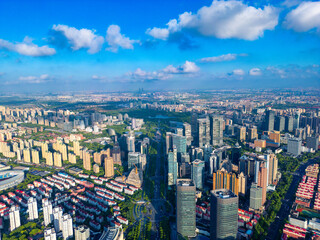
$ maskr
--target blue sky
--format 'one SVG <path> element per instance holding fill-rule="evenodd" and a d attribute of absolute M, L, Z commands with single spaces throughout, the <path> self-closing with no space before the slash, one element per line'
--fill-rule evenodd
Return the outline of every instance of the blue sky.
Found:
<path fill-rule="evenodd" d="M 192 0 L 130 1 L 72 1 L 48 0 L 18 1 L 0 1 L 0 88 L 4 91 L 72 91 L 95 90 L 103 91 L 136 90 L 141 87 L 152 90 L 247 88 L 320 87 L 320 2 L 291 0 L 281 1 L 240 1 L 196 1 Z"/>

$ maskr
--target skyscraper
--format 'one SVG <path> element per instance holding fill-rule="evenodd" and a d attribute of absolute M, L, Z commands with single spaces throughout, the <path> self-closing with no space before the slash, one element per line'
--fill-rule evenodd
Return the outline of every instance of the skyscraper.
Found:
<path fill-rule="evenodd" d="M 280 131 L 280 132 L 285 130 L 285 118 L 282 116 L 276 116 L 275 119 L 275 123 L 274 130 Z"/>
<path fill-rule="evenodd" d="M 89 240 L 90 238 L 90 230 L 87 226 L 83 225 L 79 226 L 74 229 L 75 233 L 75 240 Z"/>
<path fill-rule="evenodd" d="M 73 225 L 71 216 L 68 214 L 63 214 L 62 217 L 62 233 L 64 240 L 65 240 L 73 236 Z"/>
<path fill-rule="evenodd" d="M 177 179 L 176 210 L 176 215 L 177 233 L 185 237 L 194 237 L 196 228 L 196 204 L 195 200 L 196 188 L 192 180 L 190 179 Z"/>
<path fill-rule="evenodd" d="M 275 116 L 273 111 L 269 110 L 267 112 L 266 110 L 265 121 L 265 129 L 266 131 L 270 131 L 274 130 L 274 124 Z"/>
<path fill-rule="evenodd" d="M 42 199 L 43 214 L 44 218 L 44 225 L 47 226 L 52 222 L 53 218 L 53 212 L 52 205 L 51 201 L 46 198 Z"/>
<path fill-rule="evenodd" d="M 277 181 L 278 165 L 278 160 L 275 154 L 269 154 L 268 157 L 268 163 L 269 167 L 268 172 L 269 170 L 268 181 L 268 185 L 276 184 L 275 183 L 276 179 Z"/>
<path fill-rule="evenodd" d="M 36 198 L 30 197 L 28 200 L 28 204 L 29 220 L 39 219 L 38 218 L 38 211 L 37 202 Z"/>
<path fill-rule="evenodd" d="M 32 149 L 31 153 L 32 155 L 32 162 L 36 164 L 39 164 L 39 151 L 35 149 Z"/>
<path fill-rule="evenodd" d="M 54 155 L 54 166 L 58 167 L 62 167 L 62 157 L 61 153 L 55 152 L 54 153 L 53 157 Z"/>
<path fill-rule="evenodd" d="M 238 196 L 233 193 L 232 191 L 224 189 L 220 189 L 216 190 L 211 190 L 211 201 L 210 208 L 211 206 L 210 223 L 210 239 L 213 240 L 236 239 L 238 227 Z"/>
<path fill-rule="evenodd" d="M 192 162 L 192 164 L 191 177 L 196 187 L 197 188 L 201 189 L 203 188 L 204 178 L 204 169 L 205 165 L 204 161 L 202 161 L 198 159 L 197 159 Z"/>
<path fill-rule="evenodd" d="M 130 131 L 129 135 L 128 135 L 126 140 L 127 146 L 127 151 L 130 152 L 135 152 L 135 136 L 133 131 Z"/>
<path fill-rule="evenodd" d="M 268 170 L 265 162 L 261 162 L 259 167 L 258 178 L 258 186 L 262 188 L 262 204 L 263 206 L 266 201 L 266 193 L 268 182 L 267 183 L 268 174 Z"/>
<path fill-rule="evenodd" d="M 172 145 L 176 147 L 178 155 L 179 153 L 184 154 L 186 153 L 186 149 L 187 145 L 186 142 L 186 138 L 185 136 L 181 136 L 176 134 L 172 134 Z"/>
<path fill-rule="evenodd" d="M 285 131 L 290 132 L 294 131 L 293 130 L 293 117 L 291 116 L 286 116 L 285 119 Z"/>
<path fill-rule="evenodd" d="M 168 187 L 172 187 L 171 186 L 176 184 L 176 182 L 178 174 L 178 168 L 177 155 L 177 151 L 175 147 L 173 150 L 174 151 L 169 151 L 168 156 Z"/>
<path fill-rule="evenodd" d="M 214 146 L 219 146 L 223 145 L 223 118 L 220 116 L 211 116 L 210 119 L 210 130 L 211 144 Z"/>
<path fill-rule="evenodd" d="M 21 224 L 20 219 L 20 208 L 18 206 L 14 205 L 10 208 L 9 212 L 10 226 L 10 231 L 12 231 L 17 228 L 20 227 Z"/>
<path fill-rule="evenodd" d="M 188 123 L 184 123 L 183 126 L 183 134 L 186 138 L 186 142 L 187 146 L 190 146 L 192 142 L 192 134 L 191 125 Z"/>
<path fill-rule="evenodd" d="M 208 117 L 204 118 L 202 118 L 197 120 L 197 143 L 198 147 L 204 147 L 206 144 L 210 144 L 210 121 Z"/>

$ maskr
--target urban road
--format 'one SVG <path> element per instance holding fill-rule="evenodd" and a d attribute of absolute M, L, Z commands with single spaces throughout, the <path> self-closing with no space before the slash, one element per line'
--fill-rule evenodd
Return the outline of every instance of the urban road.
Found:
<path fill-rule="evenodd" d="M 305 163 L 300 164 L 299 168 L 291 175 L 293 175 L 293 179 L 291 184 L 286 194 L 284 199 L 282 200 L 282 204 L 280 209 L 278 212 L 277 216 L 274 221 L 275 222 L 272 222 L 268 230 L 268 234 L 266 238 L 266 240 L 272 240 L 276 239 L 279 232 L 279 229 L 282 225 L 285 219 L 287 219 L 294 201 L 294 197 L 295 191 L 299 183 L 302 176 L 304 175 L 306 167 L 312 164 L 316 163 L 317 159 L 310 159 Z"/>

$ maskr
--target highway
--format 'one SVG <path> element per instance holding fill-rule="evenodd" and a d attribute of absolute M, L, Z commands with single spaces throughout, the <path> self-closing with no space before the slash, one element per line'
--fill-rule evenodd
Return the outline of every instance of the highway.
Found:
<path fill-rule="evenodd" d="M 284 199 L 282 200 L 282 204 L 280 209 L 278 212 L 277 216 L 274 221 L 270 225 L 266 239 L 267 240 L 273 240 L 277 238 L 277 235 L 281 226 L 285 219 L 287 219 L 291 209 L 293 203 L 295 198 L 294 199 L 295 191 L 300 181 L 302 176 L 304 175 L 306 167 L 317 162 L 316 161 L 315 159 L 310 159 L 305 163 L 300 164 L 299 168 L 297 169 L 293 175 L 293 179 L 291 184 L 286 194 Z"/>

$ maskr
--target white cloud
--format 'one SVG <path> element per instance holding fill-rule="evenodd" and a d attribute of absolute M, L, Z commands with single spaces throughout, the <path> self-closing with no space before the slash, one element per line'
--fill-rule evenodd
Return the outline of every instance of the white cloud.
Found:
<path fill-rule="evenodd" d="M 128 49 L 134 49 L 133 43 L 138 43 L 141 41 L 135 40 L 133 40 L 127 37 L 123 34 L 121 34 L 120 29 L 121 28 L 117 25 L 110 25 L 107 30 L 106 39 L 106 40 L 110 47 L 106 49 L 109 51 L 116 52 L 117 52 L 119 48 Z"/>
<path fill-rule="evenodd" d="M 292 29 L 298 32 L 304 32 L 308 31 L 312 29 L 317 29 L 318 32 L 320 32 L 320 1 L 316 2 L 311 2 L 307 1 L 309 2 L 303 2 L 296 8 L 289 12 L 285 18 L 284 25 L 287 29 Z"/>
<path fill-rule="evenodd" d="M 39 46 L 33 43 L 32 44 L 32 39 L 28 37 L 25 37 L 24 41 L 20 43 L 19 42 L 15 43 L 11 43 L 11 42 L 1 39 L 0 40 L 0 49 L 7 49 L 5 50 L 16 52 L 22 55 L 35 57 L 50 56 L 56 54 L 56 50 L 46 45 L 42 46 Z"/>
<path fill-rule="evenodd" d="M 252 76 L 258 76 L 262 75 L 262 73 L 261 69 L 257 68 L 252 68 L 251 70 L 250 68 L 249 74 Z"/>
<path fill-rule="evenodd" d="M 68 40 L 73 50 L 78 50 L 83 48 L 87 48 L 88 49 L 88 53 L 93 54 L 99 52 L 104 42 L 104 38 L 95 34 L 95 30 L 91 30 L 83 28 L 79 30 L 73 27 L 70 27 L 66 25 L 62 25 L 60 24 L 58 25 L 53 25 L 53 30 L 59 32 L 61 32 Z"/>
<path fill-rule="evenodd" d="M 146 33 L 157 39 L 166 40 L 169 36 L 170 33 L 168 29 L 164 28 L 160 28 L 154 27 L 155 28 L 150 29 L 152 28 L 147 29 Z"/>
<path fill-rule="evenodd" d="M 281 5 L 285 6 L 289 8 L 294 6 L 299 5 L 299 3 L 302 1 L 300 0 L 285 0 Z"/>
<path fill-rule="evenodd" d="M 232 54 L 228 53 L 230 54 L 219 55 L 221 56 L 208 57 L 200 59 L 201 62 L 215 62 L 230 61 L 235 60 L 237 58 L 238 54 Z"/>
<path fill-rule="evenodd" d="M 204 36 L 208 36 L 223 39 L 234 38 L 248 40 L 254 40 L 263 36 L 265 30 L 273 30 L 278 23 L 279 11 L 277 8 L 270 6 L 266 6 L 263 8 L 256 8 L 245 4 L 240 1 L 233 0 L 227 1 L 222 1 L 214 0 L 209 7 L 205 6 L 199 9 L 197 13 L 187 12 L 180 14 L 178 20 L 174 19 L 169 21 L 166 28 L 149 28 L 146 33 L 158 39 L 167 40 L 170 34 L 184 30 L 192 30 Z"/>
<path fill-rule="evenodd" d="M 191 75 L 198 72 L 200 69 L 195 63 L 190 61 L 186 61 L 185 63 L 179 66 L 175 67 L 173 65 L 169 65 L 163 69 L 156 71 L 149 72 L 145 71 L 140 68 L 136 69 L 134 72 L 130 72 L 127 74 L 131 79 L 138 80 L 165 80 L 170 78 L 175 74 L 182 74 Z"/>
<path fill-rule="evenodd" d="M 49 75 L 47 74 L 43 74 L 39 76 L 23 76 L 19 77 L 19 81 L 21 82 L 37 84 L 39 83 L 43 83 L 51 79 Z"/>
<path fill-rule="evenodd" d="M 245 74 L 244 70 L 240 69 L 234 69 L 232 73 L 233 75 L 237 75 L 241 76 L 245 75 Z"/>

